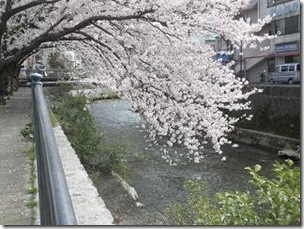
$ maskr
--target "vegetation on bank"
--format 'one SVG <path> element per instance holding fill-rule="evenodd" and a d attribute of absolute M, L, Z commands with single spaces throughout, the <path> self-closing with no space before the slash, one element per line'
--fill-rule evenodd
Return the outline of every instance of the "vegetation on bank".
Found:
<path fill-rule="evenodd" d="M 185 182 L 185 188 L 189 193 L 187 206 L 176 204 L 169 207 L 165 210 L 166 223 L 173 225 L 300 225 L 301 221 L 300 208 L 300 167 L 293 167 L 293 161 L 289 159 L 282 164 L 276 162 L 273 167 L 273 171 L 275 175 L 275 179 L 268 179 L 258 175 L 261 167 L 259 164 L 252 168 L 246 167 L 252 177 L 250 181 L 255 186 L 255 192 L 220 192 L 216 193 L 213 199 L 209 199 L 208 190 L 206 184 L 200 181 L 189 181 Z"/>
<path fill-rule="evenodd" d="M 106 148 L 102 146 L 102 140 L 99 131 L 98 131 L 94 122 L 94 118 L 90 113 L 88 109 L 88 98 L 83 94 L 78 92 L 75 96 L 68 93 L 72 88 L 63 87 L 55 93 L 52 93 L 52 110 L 64 131 L 73 148 L 83 164 L 92 174 L 96 175 L 96 171 L 106 172 L 111 172 L 112 170 L 117 171 L 122 168 L 122 161 L 125 150 L 123 146 L 118 145 L 110 148 Z M 103 96 L 106 98 L 111 98 L 109 96 Z M 113 93 L 115 99 L 117 95 Z"/>

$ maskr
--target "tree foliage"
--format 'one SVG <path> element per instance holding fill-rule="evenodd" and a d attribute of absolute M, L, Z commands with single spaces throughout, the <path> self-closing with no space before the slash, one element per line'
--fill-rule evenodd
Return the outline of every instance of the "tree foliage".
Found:
<path fill-rule="evenodd" d="M 4 104 L 8 95 L 12 94 L 14 81 L 18 79 L 19 66 L 23 60 L 42 49 L 75 50 L 86 65 L 88 79 L 100 82 L 119 91 L 122 96 L 129 100 L 134 108 L 143 114 L 148 121 L 152 140 L 156 140 L 156 136 L 169 136 L 167 145 L 181 144 L 190 149 L 186 157 L 197 162 L 201 160 L 205 142 L 210 140 L 213 144 L 215 151 L 221 153 L 221 145 L 230 143 L 225 137 L 233 128 L 234 123 L 239 119 L 248 116 L 234 117 L 228 116 L 227 111 L 248 110 L 250 103 L 245 100 L 257 90 L 243 93 L 242 89 L 248 82 L 235 76 L 229 65 L 224 66 L 214 60 L 214 51 L 208 45 L 193 38 L 220 35 L 236 47 L 242 43 L 245 47 L 272 37 L 267 35 L 259 36 L 255 34 L 272 18 L 259 19 L 256 24 L 237 16 L 249 0 L 178 0 L 107 0 L 1 0 L 0 5 L 0 101 Z M 167 154 L 168 160 L 172 160 L 171 155 Z"/>
<path fill-rule="evenodd" d="M 301 221 L 300 204 L 300 167 L 292 168 L 293 163 L 290 159 L 285 161 L 287 162 L 282 164 L 275 162 L 273 170 L 275 174 L 275 179 L 268 179 L 259 175 L 261 166 L 257 165 L 252 168 L 246 168 L 252 177 L 250 181 L 255 187 L 255 192 L 242 192 L 238 191 L 234 192 L 222 192 L 216 193 L 214 199 L 210 200 L 208 194 L 205 184 L 197 181 L 189 181 L 185 183 L 185 187 L 189 194 L 187 207 L 176 204 L 166 209 L 166 219 L 169 224 L 178 225 L 270 225 L 300 225 Z"/>

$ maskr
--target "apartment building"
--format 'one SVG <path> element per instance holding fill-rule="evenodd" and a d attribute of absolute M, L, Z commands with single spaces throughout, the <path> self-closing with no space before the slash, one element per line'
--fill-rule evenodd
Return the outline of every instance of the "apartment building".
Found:
<path fill-rule="evenodd" d="M 243 48 L 241 56 L 239 50 L 235 50 L 234 56 L 232 58 L 236 61 L 235 70 L 236 74 L 243 76 L 253 83 L 257 82 L 261 79 L 259 77 L 265 70 L 267 75 L 275 70 L 275 65 L 286 63 L 300 63 L 300 52 L 301 8 L 300 0 L 251 0 L 249 5 L 244 9 L 241 16 L 245 18 L 250 18 L 252 23 L 269 15 L 275 15 L 272 20 L 268 25 L 265 25 L 260 34 L 280 34 L 278 37 L 272 40 L 268 40 L 263 42 L 253 49 L 247 48 Z M 226 51 L 234 49 L 229 43 L 229 40 L 224 42 L 219 38 L 216 51 Z M 270 47 L 267 50 L 261 49 L 263 47 Z"/>
<path fill-rule="evenodd" d="M 301 24 L 300 20 L 301 10 L 300 0 L 257 0 L 255 5 L 251 8 L 244 12 L 246 17 L 250 17 L 254 20 L 265 17 L 268 15 L 274 16 L 271 23 L 265 26 L 261 32 L 261 34 L 267 33 L 272 35 L 279 34 L 278 37 L 272 40 L 263 42 L 264 43 L 258 45 L 257 49 L 245 49 L 242 58 L 242 63 L 238 62 L 238 64 L 235 69 L 236 71 L 240 70 L 240 65 L 242 64 L 243 74 L 250 82 L 259 82 L 259 77 L 262 72 L 266 70 L 266 75 L 275 71 L 275 66 L 280 64 L 289 63 L 300 63 L 300 36 Z M 268 50 L 260 51 L 260 47 L 264 47 L 269 46 Z"/>
<path fill-rule="evenodd" d="M 271 50 L 274 54 L 272 58 L 269 58 L 270 63 L 269 64 L 270 69 L 268 70 L 273 70 L 273 62 L 276 64 L 300 62 L 300 37 L 301 23 L 300 0 L 285 1 L 283 0 L 267 0 L 267 6 L 264 2 L 261 6 L 260 17 L 263 17 L 268 14 L 272 15 L 274 14 L 276 15 L 268 26 L 269 33 L 272 34 L 281 33 L 278 37 L 274 39 L 271 45 Z"/>

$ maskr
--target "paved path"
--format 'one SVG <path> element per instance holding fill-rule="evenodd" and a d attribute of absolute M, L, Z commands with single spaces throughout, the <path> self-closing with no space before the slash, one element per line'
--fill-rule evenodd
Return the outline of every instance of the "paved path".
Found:
<path fill-rule="evenodd" d="M 20 88 L 9 101 L 8 99 L 6 106 L 0 105 L 0 187 L 0 225 L 30 225 L 32 222 L 32 217 L 30 209 L 26 207 L 26 202 L 30 199 L 30 195 L 27 194 L 27 189 L 31 187 L 30 180 L 31 169 L 30 162 L 26 153 L 30 146 L 30 142 L 26 141 L 20 133 L 21 128 L 31 121 L 32 101 L 30 88 Z"/>

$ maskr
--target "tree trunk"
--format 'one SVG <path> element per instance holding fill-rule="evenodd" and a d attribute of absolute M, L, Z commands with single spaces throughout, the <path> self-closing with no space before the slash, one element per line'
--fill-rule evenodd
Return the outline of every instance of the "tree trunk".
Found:
<path fill-rule="evenodd" d="M 0 67 L 0 105 L 5 105 L 8 98 L 13 95 L 13 92 L 18 90 L 18 84 L 20 68 L 20 65 L 16 63 L 14 63 L 7 65 L 8 64 L 0 65 L 3 67 Z"/>

